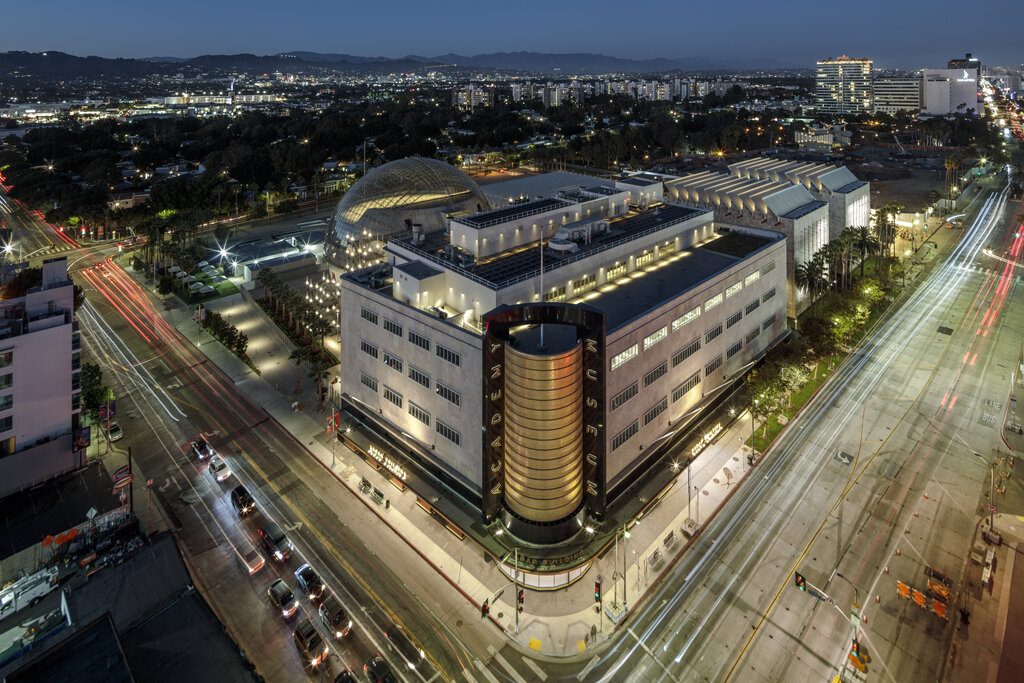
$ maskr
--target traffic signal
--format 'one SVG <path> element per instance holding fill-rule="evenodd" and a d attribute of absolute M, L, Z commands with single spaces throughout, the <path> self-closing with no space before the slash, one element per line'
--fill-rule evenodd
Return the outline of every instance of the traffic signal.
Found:
<path fill-rule="evenodd" d="M 601 593 L 602 585 L 600 581 L 595 581 L 594 588 L 594 598 L 595 602 L 601 602 Z"/>
<path fill-rule="evenodd" d="M 806 581 L 804 576 L 797 571 L 795 574 L 795 584 L 798 589 L 802 591 L 806 591 Z"/>
<path fill-rule="evenodd" d="M 488 618 L 490 608 L 489 603 L 489 599 L 485 599 L 481 605 L 481 618 Z"/>
<path fill-rule="evenodd" d="M 519 612 L 523 612 L 524 608 L 525 598 L 525 589 L 519 589 L 518 594 L 518 608 Z"/>
<path fill-rule="evenodd" d="M 852 641 L 851 649 L 850 653 L 855 657 L 860 658 L 860 647 L 859 642 L 855 637 Z"/>

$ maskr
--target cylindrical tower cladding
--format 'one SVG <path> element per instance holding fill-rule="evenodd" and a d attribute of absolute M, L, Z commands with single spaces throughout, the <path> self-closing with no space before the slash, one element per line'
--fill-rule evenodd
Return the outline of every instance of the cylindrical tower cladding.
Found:
<path fill-rule="evenodd" d="M 542 523 L 561 520 L 573 514 L 581 505 L 583 494 L 583 463 L 582 450 L 583 352 L 574 327 L 548 323 L 545 344 L 541 344 L 539 330 L 535 327 L 514 335 L 515 342 L 505 348 L 505 503 L 514 513 L 527 520 Z"/>

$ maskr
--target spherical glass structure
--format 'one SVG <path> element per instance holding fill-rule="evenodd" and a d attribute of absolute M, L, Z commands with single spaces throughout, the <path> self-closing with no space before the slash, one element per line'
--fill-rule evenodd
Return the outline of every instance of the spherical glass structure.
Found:
<path fill-rule="evenodd" d="M 475 211 L 490 208 L 490 204 L 476 183 L 460 170 L 442 161 L 419 157 L 410 157 L 385 164 L 372 170 L 354 184 L 339 202 L 328 235 L 328 257 L 337 265 L 358 266 L 352 259 L 358 255 L 370 257 L 375 250 L 373 243 L 381 243 L 392 236 L 416 230 L 427 233 L 445 229 L 444 215 L 458 211 Z"/>

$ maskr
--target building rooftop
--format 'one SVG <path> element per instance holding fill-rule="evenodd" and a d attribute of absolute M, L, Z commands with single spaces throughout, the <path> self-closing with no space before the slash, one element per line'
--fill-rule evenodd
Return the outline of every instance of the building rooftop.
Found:
<path fill-rule="evenodd" d="M 657 178 L 644 176 L 645 175 L 636 175 L 632 176 L 617 179 L 617 182 L 636 186 L 645 187 L 657 184 L 661 182 L 661 180 Z"/>
<path fill-rule="evenodd" d="M 586 296 L 585 303 L 605 313 L 607 331 L 612 332 L 715 276 L 747 257 L 783 238 L 780 233 L 778 238 L 765 237 L 732 232 L 681 253 L 675 258 L 660 263 L 648 269 L 634 273 L 620 280 L 594 297 Z"/>
<path fill-rule="evenodd" d="M 43 681 L 50 683 L 131 683 L 138 679 L 133 678 L 112 620 L 108 612 L 76 631 L 56 646 L 45 651 L 45 656 L 37 656 L 4 677 L 6 683 L 34 683 Z"/>
<path fill-rule="evenodd" d="M 523 176 L 481 185 L 481 189 L 492 201 L 494 205 L 506 204 L 509 199 L 524 197 L 535 197 L 553 196 L 560 190 L 583 187 L 592 192 L 594 187 L 607 188 L 614 194 L 613 182 L 597 177 L 562 171 Z"/>
<path fill-rule="evenodd" d="M 563 207 L 572 206 L 569 202 L 550 197 L 521 202 L 501 208 L 480 212 L 467 216 L 463 216 L 458 219 L 459 222 L 468 226 L 480 229 L 517 219 L 536 215 Z"/>
<path fill-rule="evenodd" d="M 814 201 L 798 207 L 782 215 L 781 218 L 793 219 L 797 219 L 811 213 L 821 207 L 826 206 L 827 203 L 823 201 Z"/>
<path fill-rule="evenodd" d="M 419 261 L 412 261 L 396 265 L 395 268 L 418 280 L 424 279 L 442 274 L 442 271 L 427 264 Z"/>

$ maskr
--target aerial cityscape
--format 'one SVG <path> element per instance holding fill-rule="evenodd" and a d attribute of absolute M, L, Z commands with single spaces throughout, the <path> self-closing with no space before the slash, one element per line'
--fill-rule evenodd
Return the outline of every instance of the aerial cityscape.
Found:
<path fill-rule="evenodd" d="M 659 2 L 644 10 L 604 3 L 279 3 L 215 4 L 184 0 L 172 5 L 39 3 L 0 8 L 0 445 L 0 682 L 336 681 L 340 683 L 875 682 L 1003 683 L 1022 680 L 1024 624 L 1024 501 L 1024 408 L 1024 305 L 1024 53 L 1011 6 L 864 2 L 843 10 L 809 3 L 704 5 Z"/>

